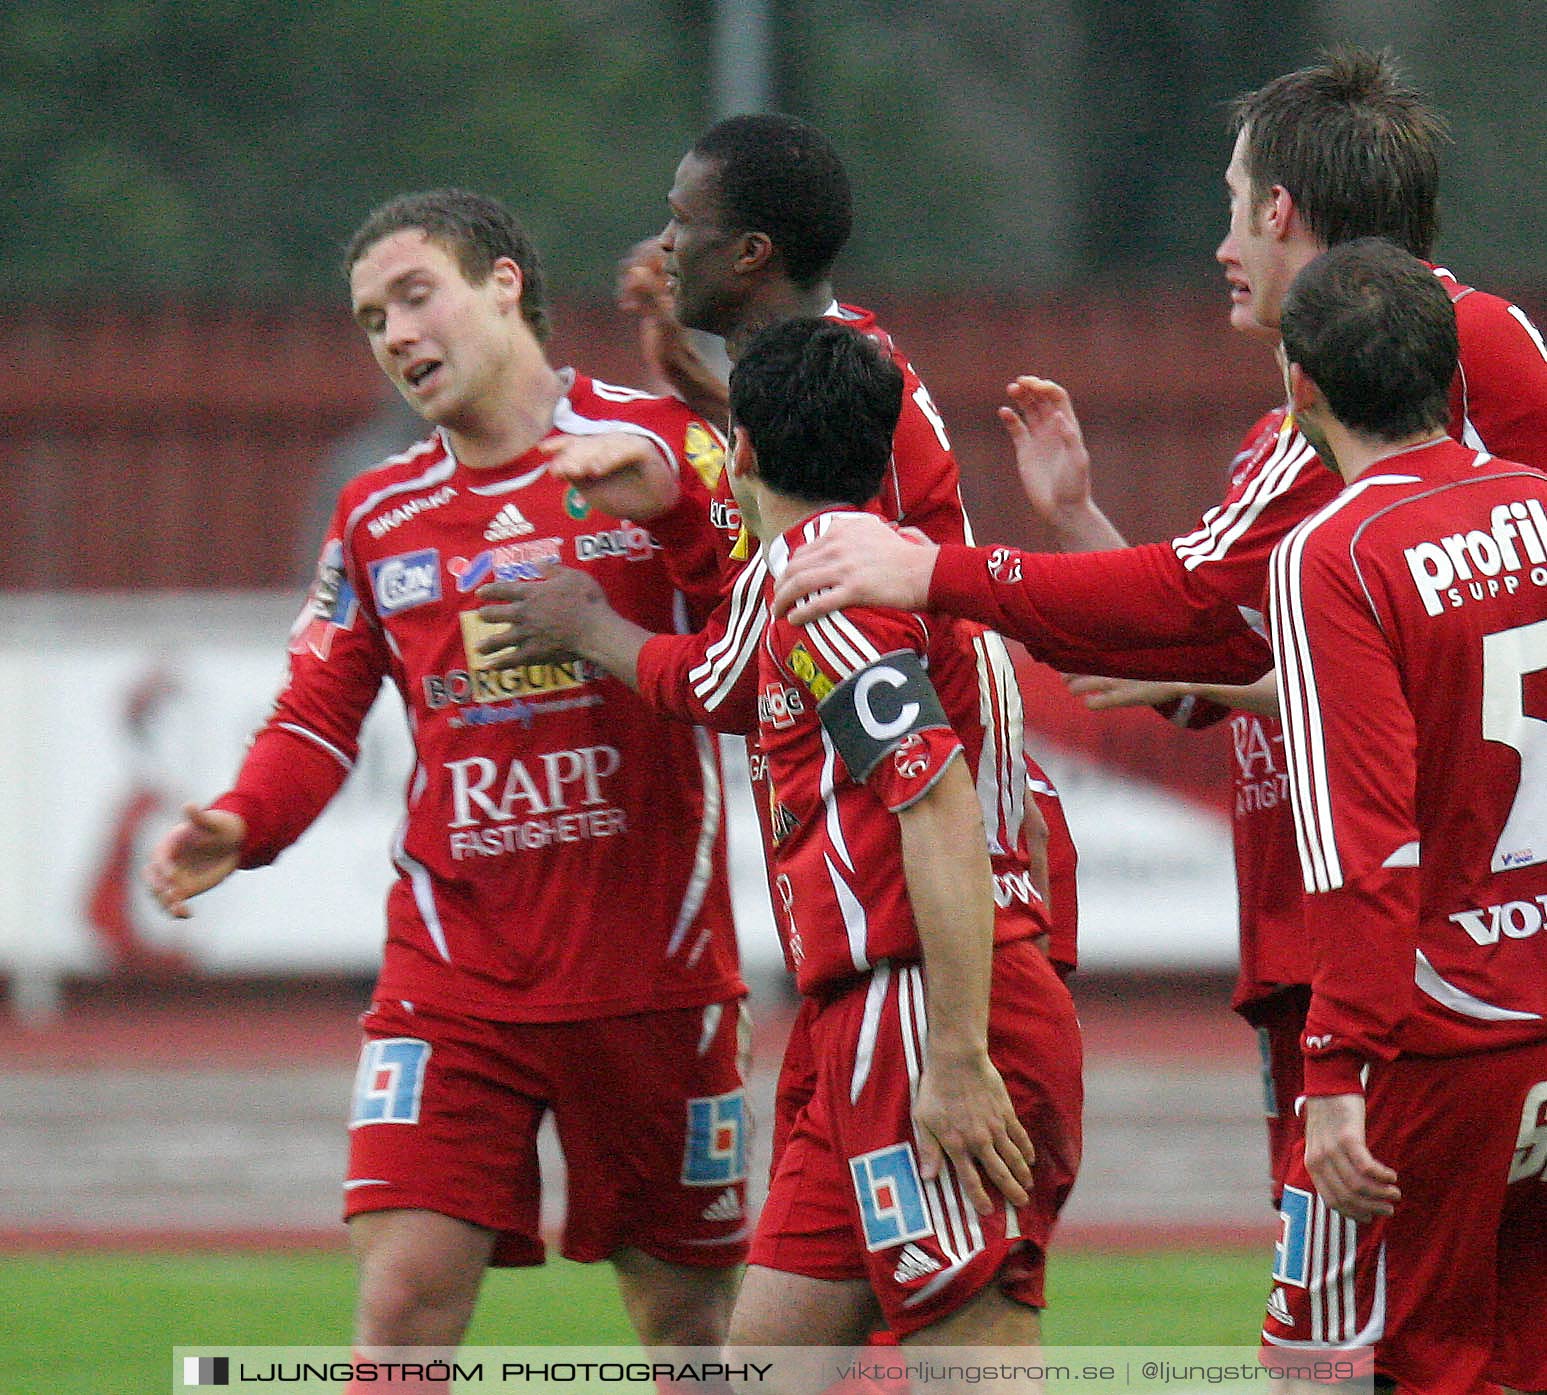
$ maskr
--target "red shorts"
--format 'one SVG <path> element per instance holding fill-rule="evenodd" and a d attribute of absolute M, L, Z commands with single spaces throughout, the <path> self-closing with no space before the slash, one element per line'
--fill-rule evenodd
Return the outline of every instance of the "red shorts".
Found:
<path fill-rule="evenodd" d="M 881 965 L 857 985 L 801 1015 L 816 1070 L 815 1089 L 785 1139 L 748 1259 L 752 1264 L 826 1280 L 868 1279 L 891 1329 L 900 1336 L 920 1330 L 959 1308 L 995 1279 L 1009 1297 L 1041 1308 L 1045 1254 L 1054 1223 L 1076 1175 L 1081 1151 L 1081 1045 L 1072 1000 L 1044 955 L 1027 939 L 995 951 L 989 1034 L 990 1053 L 1037 1151 L 1031 1203 L 978 1217 L 949 1166 L 929 1184 L 919 1177 L 910 1106 L 923 1046 L 923 979 L 919 965 Z"/>
<path fill-rule="evenodd" d="M 1303 1127 L 1296 1103 L 1303 1090 L 1303 1058 L 1300 1040 L 1304 1027 L 1310 999 L 1310 987 L 1297 985 L 1284 988 L 1254 1006 L 1251 1018 L 1257 1033 L 1261 1060 L 1265 1118 L 1268 1138 L 1270 1192 L 1273 1205 L 1278 1206 L 1290 1166 L 1303 1141 Z"/>
<path fill-rule="evenodd" d="M 1547 1041 L 1503 1050 L 1446 1058 L 1406 1057 L 1370 1068 L 1367 1090 L 1367 1144 L 1371 1153 L 1397 1171 L 1402 1197 L 1393 1216 L 1360 1226 L 1328 1210 L 1316 1194 L 1299 1148 L 1285 1188 L 1264 1341 L 1266 1352 L 1374 1346 L 1376 1372 L 1425 1395 L 1464 1395 L 1493 1389 L 1491 1381 L 1525 1390 L 1547 1390 L 1547 1344 L 1541 1329 L 1547 1309 Z"/>
<path fill-rule="evenodd" d="M 497 1231 L 494 1265 L 534 1265 L 543 1262 L 537 1134 L 544 1113 L 552 1111 L 567 1173 L 566 1216 L 560 1252 L 575 1261 L 601 1261 L 625 1245 L 680 1266 L 726 1267 L 741 1263 L 747 1250 L 746 1161 L 749 1127 L 742 1083 L 740 1002 L 576 1022 L 512 1023 L 443 1015 L 390 1002 L 376 1002 L 362 1020 L 365 1037 L 353 1097 L 345 1216 L 400 1207 L 433 1211 Z"/>
<path fill-rule="evenodd" d="M 775 1090 L 770 1177 L 777 1172 L 784 1148 L 800 1114 L 816 1090 L 817 1069 L 810 1038 L 811 1022 L 819 1010 L 818 999 L 802 996 L 791 1024 L 779 1070 Z"/>

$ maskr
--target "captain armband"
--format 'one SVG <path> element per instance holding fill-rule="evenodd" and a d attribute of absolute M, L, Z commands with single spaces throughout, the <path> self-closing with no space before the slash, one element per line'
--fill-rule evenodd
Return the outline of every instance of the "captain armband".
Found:
<path fill-rule="evenodd" d="M 918 655 L 910 650 L 900 650 L 882 656 L 838 685 L 819 702 L 817 714 L 854 780 L 864 782 L 878 763 L 910 735 L 951 725 Z"/>

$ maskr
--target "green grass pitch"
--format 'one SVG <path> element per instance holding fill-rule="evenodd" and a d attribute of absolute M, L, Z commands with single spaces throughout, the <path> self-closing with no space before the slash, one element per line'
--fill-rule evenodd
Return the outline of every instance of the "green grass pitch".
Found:
<path fill-rule="evenodd" d="M 353 1275 L 346 1255 L 48 1254 L 0 1259 L 0 1311 L 10 1315 L 0 1328 L 0 1389 L 11 1395 L 91 1395 L 168 1390 L 173 1346 L 347 1346 Z M 1050 1346 L 1100 1345 L 1252 1346 L 1260 1324 L 1269 1256 L 1248 1251 L 1217 1252 L 1061 1253 L 1054 1250 L 1043 1339 Z M 540 1270 L 494 1272 L 486 1282 L 468 1343 L 480 1346 L 627 1344 L 631 1339 L 608 1268 L 557 1261 Z"/>

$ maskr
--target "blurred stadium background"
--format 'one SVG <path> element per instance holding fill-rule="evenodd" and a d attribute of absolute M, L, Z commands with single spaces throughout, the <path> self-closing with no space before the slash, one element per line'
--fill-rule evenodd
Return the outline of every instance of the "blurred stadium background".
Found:
<path fill-rule="evenodd" d="M 407 744 L 390 711 L 373 718 L 368 758 L 325 821 L 274 869 L 236 879 L 182 926 L 156 916 L 135 881 L 139 861 L 183 801 L 222 789 L 279 676 L 283 644 L 337 483 L 414 434 L 351 326 L 336 261 L 344 238 L 371 204 L 404 188 L 461 182 L 508 199 L 537 234 L 556 297 L 554 357 L 623 383 L 643 381 L 632 328 L 610 305 L 615 259 L 660 224 L 676 159 L 714 116 L 755 107 L 795 111 L 826 129 L 847 159 L 857 194 L 857 231 L 837 273 L 841 296 L 877 308 L 930 385 L 954 439 L 980 541 L 1036 541 L 993 412 L 1012 373 L 1036 370 L 1068 385 L 1087 429 L 1099 497 L 1131 540 L 1167 538 L 1216 498 L 1234 445 L 1277 390 L 1269 355 L 1231 334 L 1212 251 L 1223 231 L 1227 99 L 1343 40 L 1390 45 L 1452 120 L 1439 260 L 1547 319 L 1547 222 L 1535 212 L 1547 145 L 1538 89 L 1547 41 L 1539 3 L 1336 0 L 987 0 L 802 3 L 798 0 L 240 0 L 29 0 L 0 12 L 0 254 L 8 273 L 0 299 L 0 518 L 0 885 L 0 1246 L 17 1249 L 342 1243 L 334 1215 L 354 1017 L 367 995 Z M 1226 810 L 1228 735 L 1178 733 L 1146 713 L 1092 718 L 1029 661 L 1023 670 L 1038 752 L 1059 780 L 1081 855 L 1082 969 L 1073 984 L 1090 1034 L 1092 1134 L 1069 1242 L 1259 1244 L 1268 1236 L 1251 1035 L 1226 1012 L 1235 919 Z M 757 889 L 756 849 L 743 841 L 744 925 L 764 1071 L 772 1068 L 788 998 Z M 340 1311 L 306 1339 L 343 1333 Z"/>

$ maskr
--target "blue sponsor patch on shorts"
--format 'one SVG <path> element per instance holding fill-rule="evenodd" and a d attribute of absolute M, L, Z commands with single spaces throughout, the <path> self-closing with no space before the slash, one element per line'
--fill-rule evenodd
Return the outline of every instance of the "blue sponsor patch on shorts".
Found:
<path fill-rule="evenodd" d="M 859 1204 L 867 1250 L 875 1251 L 934 1234 L 912 1145 L 900 1143 L 850 1159 L 851 1174 Z"/>
<path fill-rule="evenodd" d="M 743 1181 L 747 1174 L 747 1135 L 744 1091 L 739 1089 L 719 1096 L 694 1098 L 687 1101 L 687 1125 L 682 1176 L 682 1183 L 691 1186 L 716 1186 Z"/>
<path fill-rule="evenodd" d="M 1280 1206 L 1281 1235 L 1275 1246 L 1273 1277 L 1274 1281 L 1305 1289 L 1308 1281 L 1310 1227 L 1314 1197 L 1309 1191 L 1285 1186 Z"/>
<path fill-rule="evenodd" d="M 414 1124 L 418 1122 L 426 1067 L 432 1051 L 428 1042 L 411 1038 L 369 1039 L 363 1046 L 356 1076 L 349 1128 L 381 1123 Z"/>

